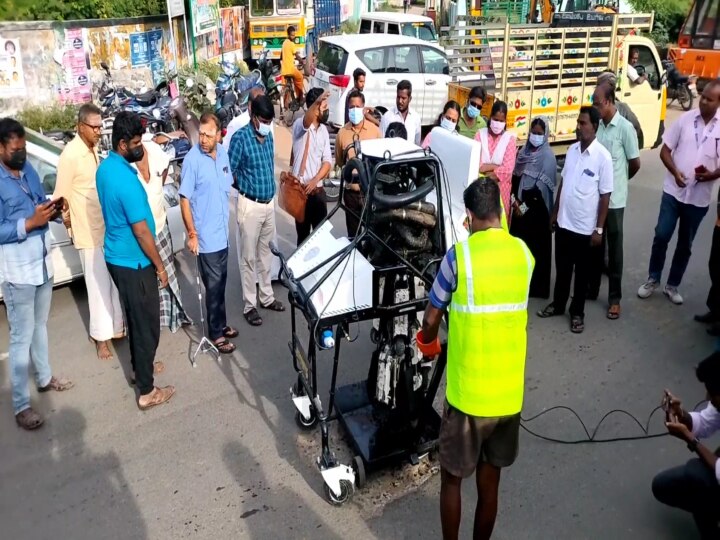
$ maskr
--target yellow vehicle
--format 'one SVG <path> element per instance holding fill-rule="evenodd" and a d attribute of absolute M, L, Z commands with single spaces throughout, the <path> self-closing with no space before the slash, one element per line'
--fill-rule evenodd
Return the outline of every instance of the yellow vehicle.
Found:
<path fill-rule="evenodd" d="M 258 59 L 264 47 L 269 50 L 268 58 L 279 60 L 283 43 L 287 37 L 287 28 L 291 25 L 296 27 L 296 50 L 301 52 L 304 56 L 309 33 L 313 30 L 313 18 L 306 5 L 306 0 L 250 0 L 249 11 L 249 36 L 252 59 Z"/>
<path fill-rule="evenodd" d="M 645 148 L 659 145 L 664 130 L 665 102 L 664 70 L 653 41 L 637 35 L 639 31 L 651 31 L 654 14 L 555 13 L 553 25 L 507 25 L 457 26 L 445 29 L 448 33 L 446 44 L 451 77 L 447 96 L 464 106 L 471 87 L 484 86 L 491 97 L 485 105 L 483 114 L 488 115 L 492 99 L 501 99 L 508 104 L 507 126 L 515 132 L 520 144 L 524 144 L 532 118 L 542 116 L 549 120 L 550 139 L 557 154 L 563 154 L 574 141 L 577 116 L 581 106 L 591 105 L 597 76 L 608 69 L 617 75 L 617 98 L 630 106 L 643 128 Z M 648 77 L 647 81 L 636 85 L 631 83 L 625 72 L 631 47 L 639 52 L 639 61 Z"/>

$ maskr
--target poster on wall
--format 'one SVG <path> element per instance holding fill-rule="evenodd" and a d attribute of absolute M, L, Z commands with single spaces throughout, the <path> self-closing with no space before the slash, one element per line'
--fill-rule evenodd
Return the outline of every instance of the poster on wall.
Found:
<path fill-rule="evenodd" d="M 130 61 L 132 68 L 147 67 L 151 69 L 154 84 L 157 84 L 164 79 L 164 69 L 165 65 L 163 55 L 163 32 L 162 28 L 143 32 L 135 32 L 130 34 Z"/>
<path fill-rule="evenodd" d="M 19 39 L 4 39 L 0 36 L 0 97 L 13 97 L 25 94 L 25 86 L 21 54 Z"/>
<path fill-rule="evenodd" d="M 218 0 L 190 0 L 192 23 L 193 21 L 193 30 L 194 36 L 200 36 L 217 29 L 219 20 L 219 5 Z"/>
<path fill-rule="evenodd" d="M 81 27 L 71 29 L 65 29 L 64 49 L 62 55 L 62 64 L 64 75 L 64 83 L 60 90 L 60 100 L 65 103 L 79 104 L 90 101 L 92 96 L 92 88 L 88 70 L 84 31 Z"/>

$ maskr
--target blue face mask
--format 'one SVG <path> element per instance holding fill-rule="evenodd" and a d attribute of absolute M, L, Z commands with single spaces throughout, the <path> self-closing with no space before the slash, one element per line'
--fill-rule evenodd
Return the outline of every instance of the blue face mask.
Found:
<path fill-rule="evenodd" d="M 471 104 L 470 103 L 467 107 L 466 111 L 468 116 L 472 119 L 473 119 L 477 118 L 480 114 L 481 110 Z"/>
<path fill-rule="evenodd" d="M 358 125 L 363 121 L 364 117 L 364 108 L 355 107 L 350 109 L 348 114 L 350 122 L 354 125 Z"/>
<path fill-rule="evenodd" d="M 266 124 L 258 120 L 258 127 L 257 131 L 260 136 L 262 137 L 266 137 L 271 133 L 272 127 L 270 124 Z"/>
<path fill-rule="evenodd" d="M 531 133 L 529 136 L 529 141 L 531 145 L 535 147 L 539 147 L 543 145 L 545 139 L 544 135 L 542 135 Z"/>

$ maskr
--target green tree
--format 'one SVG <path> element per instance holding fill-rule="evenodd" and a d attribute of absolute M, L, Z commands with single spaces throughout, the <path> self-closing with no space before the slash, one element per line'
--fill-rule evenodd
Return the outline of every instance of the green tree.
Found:
<path fill-rule="evenodd" d="M 668 43 L 672 43 L 676 42 L 682 25 L 689 11 L 691 4 L 691 0 L 629 0 L 630 4 L 636 12 L 655 12 L 655 21 L 653 31 L 650 36 L 656 43 L 660 47 L 665 47 Z"/>

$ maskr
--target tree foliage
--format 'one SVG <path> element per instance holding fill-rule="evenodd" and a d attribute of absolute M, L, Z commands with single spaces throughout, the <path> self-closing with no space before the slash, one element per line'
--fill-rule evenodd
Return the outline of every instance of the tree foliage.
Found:
<path fill-rule="evenodd" d="M 691 4 L 691 0 L 629 0 L 630 4 L 636 12 L 648 13 L 649 12 L 655 12 L 655 22 L 653 31 L 651 36 L 659 47 L 664 47 L 671 42 L 676 42 L 682 25 L 689 11 Z"/>
<path fill-rule="evenodd" d="M 165 0 L 145 0 L 141 1 L 133 0 L 0 0 L 0 20 L 72 20 L 135 17 L 162 14 L 167 12 Z"/>

